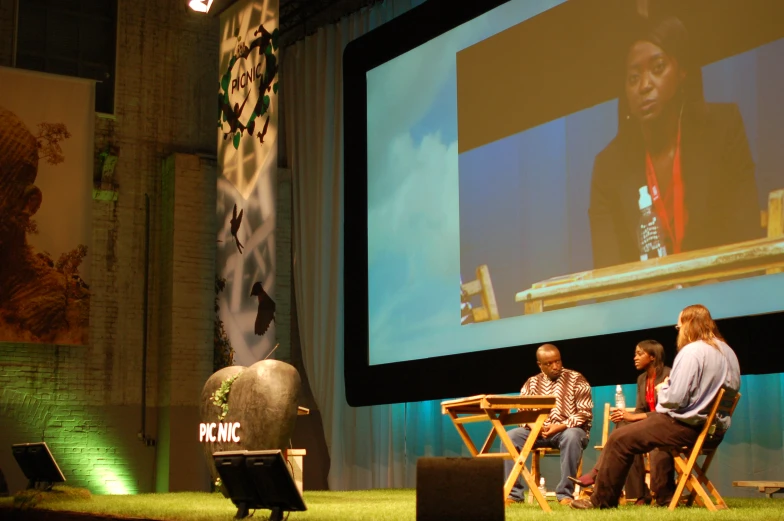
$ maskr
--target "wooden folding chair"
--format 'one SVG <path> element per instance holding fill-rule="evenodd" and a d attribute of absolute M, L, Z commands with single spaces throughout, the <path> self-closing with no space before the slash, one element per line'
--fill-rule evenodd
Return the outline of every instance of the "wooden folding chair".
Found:
<path fill-rule="evenodd" d="M 609 402 L 605 402 L 602 429 L 602 436 L 600 445 L 595 445 L 594 448 L 599 451 L 602 451 L 607 442 L 611 429 L 611 425 L 615 425 L 610 421 L 611 411 L 611 405 Z M 650 489 L 650 466 L 648 453 L 643 455 L 645 463 L 645 480 L 646 484 Z M 620 500 L 620 504 L 622 505 L 626 504 L 625 490 Z M 628 407 L 624 410 L 632 413 L 637 409 L 634 407 Z M 632 498 L 636 500 L 640 498 Z"/>
<path fill-rule="evenodd" d="M 767 237 L 771 238 L 784 236 L 784 189 L 770 191 L 768 201 L 768 209 L 761 211 L 761 227 L 767 230 Z"/>
<path fill-rule="evenodd" d="M 462 284 L 461 289 L 469 298 L 476 295 L 481 295 L 482 306 L 472 308 L 472 317 L 474 322 L 480 322 L 494 320 L 499 320 L 500 316 L 490 275 L 488 266 L 483 264 L 476 268 L 477 279 L 466 283 Z"/>
<path fill-rule="evenodd" d="M 540 448 L 533 448 L 531 451 L 532 456 L 531 471 L 535 483 L 539 484 L 541 476 L 541 458 L 548 456 L 560 456 L 560 450 L 556 448 L 542 447 Z M 573 496 L 574 500 L 580 498 L 581 487 L 576 484 Z M 583 459 L 581 455 L 577 471 L 577 476 L 583 475 L 582 474 Z M 528 503 L 533 503 L 535 499 L 532 490 L 528 494 Z"/>
<path fill-rule="evenodd" d="M 609 402 L 605 402 L 604 407 L 604 412 L 602 428 L 602 435 L 601 444 L 593 446 L 595 449 L 601 451 L 605 446 L 610 433 L 610 426 L 614 424 L 610 421 L 611 411 L 611 405 Z M 626 407 L 625 411 L 633 413 L 636 410 L 635 407 Z"/>
<path fill-rule="evenodd" d="M 675 492 L 668 508 L 673 511 L 680 501 L 684 490 L 688 489 L 690 493 L 685 503 L 689 507 L 694 501 L 712 511 L 728 508 L 718 491 L 708 478 L 706 474 L 723 437 L 715 437 L 717 415 L 731 417 L 742 394 L 738 393 L 731 397 L 725 389 L 721 389 L 714 400 L 705 423 L 693 447 L 668 448 L 673 456 L 678 482 Z M 701 465 L 697 462 L 700 456 L 706 457 Z"/>

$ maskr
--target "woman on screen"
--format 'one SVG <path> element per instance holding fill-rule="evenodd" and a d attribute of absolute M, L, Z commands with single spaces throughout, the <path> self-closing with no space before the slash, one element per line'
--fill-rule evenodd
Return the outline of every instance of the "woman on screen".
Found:
<path fill-rule="evenodd" d="M 763 237 L 755 178 L 755 166 L 750 152 L 742 118 L 737 105 L 728 103 L 706 103 L 703 96 L 701 71 L 689 53 L 688 34 L 679 19 L 671 17 L 657 22 L 641 19 L 625 51 L 624 86 L 618 102 L 618 135 L 596 156 L 592 176 L 589 212 L 595 269 L 641 260 L 640 237 L 642 199 L 649 197 L 651 209 L 658 223 L 662 254 L 672 254 Z"/>
<path fill-rule="evenodd" d="M 634 412 L 614 409 L 609 419 L 619 427 L 634 422 L 640 421 L 654 413 L 658 396 L 658 387 L 669 376 L 671 368 L 664 365 L 664 348 L 659 342 L 652 340 L 645 340 L 636 345 L 634 357 L 635 369 L 642 371 L 637 380 L 636 406 Z M 625 493 L 627 498 L 636 498 L 636 505 L 650 504 L 652 499 L 650 490 L 645 482 L 645 468 L 643 455 L 636 455 L 625 484 Z M 665 451 L 654 451 L 651 455 L 650 467 L 657 470 L 651 476 L 651 485 L 656 490 L 674 490 L 672 457 Z M 569 478 L 575 483 L 585 487 L 593 485 L 601 462 L 601 454 L 599 460 L 594 468 L 586 474 L 577 478 Z"/>

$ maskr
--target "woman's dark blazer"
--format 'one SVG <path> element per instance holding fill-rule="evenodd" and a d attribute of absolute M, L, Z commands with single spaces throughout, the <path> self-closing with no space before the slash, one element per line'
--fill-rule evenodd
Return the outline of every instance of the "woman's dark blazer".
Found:
<path fill-rule="evenodd" d="M 684 113 L 682 121 L 681 156 L 684 202 L 688 217 L 681 250 L 688 251 L 760 238 L 765 235 L 760 223 L 760 212 L 755 176 L 755 166 L 750 152 L 742 117 L 736 104 L 709 103 Z M 622 122 L 620 132 L 595 159 L 591 184 L 589 214 L 595 269 L 639 260 L 637 229 L 639 225 L 639 188 L 647 185 L 645 169 L 645 150 L 638 124 L 633 120 Z"/>
<path fill-rule="evenodd" d="M 647 371 L 639 375 L 637 382 L 637 393 L 635 413 L 643 412 L 649 415 L 654 413 L 656 411 L 650 411 L 646 399 L 646 387 Z M 664 381 L 664 379 L 670 375 L 671 367 L 664 366 L 662 374 L 657 374 L 653 384 L 657 385 Z M 656 391 L 656 396 L 658 399 L 658 394 Z"/>

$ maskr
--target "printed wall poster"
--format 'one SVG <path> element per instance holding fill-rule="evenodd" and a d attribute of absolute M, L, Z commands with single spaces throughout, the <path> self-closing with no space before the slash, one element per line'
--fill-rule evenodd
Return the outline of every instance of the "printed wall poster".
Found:
<path fill-rule="evenodd" d="M 0 67 L 0 342 L 86 345 L 88 341 L 90 294 L 91 195 L 94 145 L 94 82 L 80 79 Z"/>

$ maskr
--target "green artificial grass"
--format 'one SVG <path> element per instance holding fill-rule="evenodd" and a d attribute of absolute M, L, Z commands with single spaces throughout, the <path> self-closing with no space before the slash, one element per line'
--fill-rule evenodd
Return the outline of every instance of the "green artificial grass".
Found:
<path fill-rule="evenodd" d="M 230 521 L 237 510 L 230 501 L 217 493 L 188 493 L 146 494 L 123 496 L 52 493 L 38 493 L 34 501 L 26 501 L 27 508 L 85 512 L 108 515 L 177 521 Z M 540 510 L 538 506 L 525 504 L 514 505 L 506 509 L 506 520 L 584 519 L 589 521 L 638 518 L 643 515 L 646 520 L 724 521 L 729 520 L 784 520 L 784 499 L 761 498 L 726 498 L 730 510 L 712 513 L 701 507 L 681 507 L 672 513 L 662 508 L 627 506 L 612 510 L 576 511 L 551 502 L 553 512 L 548 514 Z M 388 521 L 416 520 L 415 489 L 377 489 L 365 491 L 306 491 L 304 497 L 308 511 L 290 513 L 288 520 L 333 521 L 371 520 Z M 269 514 L 269 510 L 259 510 L 249 521 L 266 520 Z M 0 499 L 0 509 L 13 507 L 14 498 Z"/>

